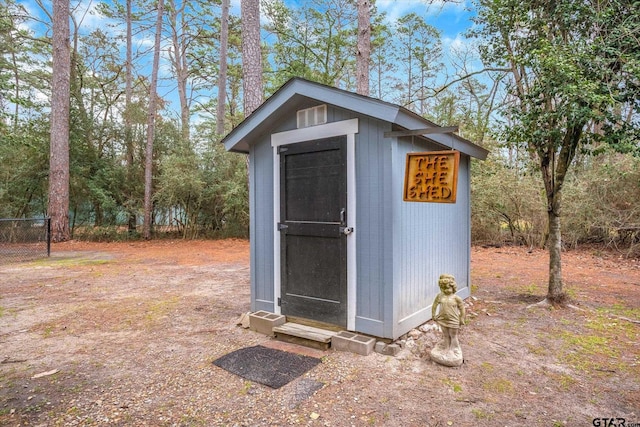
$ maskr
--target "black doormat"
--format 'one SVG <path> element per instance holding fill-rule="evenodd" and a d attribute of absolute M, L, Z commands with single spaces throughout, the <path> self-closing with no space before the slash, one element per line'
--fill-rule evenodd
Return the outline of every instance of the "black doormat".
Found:
<path fill-rule="evenodd" d="M 254 346 L 237 350 L 219 358 L 212 363 L 217 366 L 248 380 L 255 382 L 277 389 L 281 387 L 314 367 L 320 363 L 320 359 L 269 348 L 261 346 Z"/>

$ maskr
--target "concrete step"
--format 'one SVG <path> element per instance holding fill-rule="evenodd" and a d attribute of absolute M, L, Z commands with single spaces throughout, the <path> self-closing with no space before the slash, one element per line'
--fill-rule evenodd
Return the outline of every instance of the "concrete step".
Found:
<path fill-rule="evenodd" d="M 284 324 L 286 320 L 285 316 L 272 313 L 265 311 L 258 311 L 249 315 L 249 325 L 250 329 L 263 334 L 273 336 L 273 328 L 280 325 Z"/>
<path fill-rule="evenodd" d="M 281 325 L 272 327 L 272 331 L 276 339 L 283 341 L 323 350 L 327 350 L 330 346 L 332 337 L 338 333 L 336 332 L 291 322 L 288 322 Z"/>
<path fill-rule="evenodd" d="M 346 331 L 341 331 L 332 337 L 332 348 L 339 351 L 348 351 L 365 356 L 370 354 L 373 350 L 376 342 L 375 338 Z"/>

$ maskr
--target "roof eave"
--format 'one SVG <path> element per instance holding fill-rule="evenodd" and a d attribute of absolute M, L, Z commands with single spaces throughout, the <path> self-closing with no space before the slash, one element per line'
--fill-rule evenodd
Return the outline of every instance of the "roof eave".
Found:
<path fill-rule="evenodd" d="M 314 99 L 321 102 L 361 112 L 366 115 L 377 119 L 395 124 L 407 130 L 424 128 L 426 123 L 428 127 L 437 125 L 410 111 L 397 105 L 299 78 L 292 78 L 287 82 L 270 97 L 257 109 L 221 140 L 226 150 L 241 153 L 248 153 L 250 148 L 249 142 L 260 124 L 265 122 L 293 97 L 298 95 Z M 457 135 L 451 134 L 429 134 L 426 138 L 444 147 L 458 150 L 473 157 L 483 160 L 487 157 L 489 151 Z"/>
<path fill-rule="evenodd" d="M 451 133 L 435 133 L 422 136 L 425 138 L 448 149 L 456 150 L 480 160 L 485 160 L 489 153 L 486 149 L 458 135 Z M 401 108 L 394 123 L 399 126 L 407 130 L 423 128 L 425 122 L 437 127 L 438 126 L 426 120 L 414 113 L 406 109 Z"/>

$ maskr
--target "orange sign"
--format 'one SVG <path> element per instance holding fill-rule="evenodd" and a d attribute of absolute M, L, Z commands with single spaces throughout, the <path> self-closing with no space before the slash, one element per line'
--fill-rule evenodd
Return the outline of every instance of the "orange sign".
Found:
<path fill-rule="evenodd" d="M 459 157 L 460 153 L 454 150 L 449 151 L 443 151 L 416 153 L 408 153 L 406 159 L 405 179 L 403 197 L 403 201 L 416 202 L 455 203 L 456 197 Z"/>

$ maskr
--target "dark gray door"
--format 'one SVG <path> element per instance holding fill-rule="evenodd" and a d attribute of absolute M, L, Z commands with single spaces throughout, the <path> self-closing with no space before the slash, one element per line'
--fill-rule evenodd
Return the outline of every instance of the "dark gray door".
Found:
<path fill-rule="evenodd" d="M 280 215 L 281 221 L 278 225 L 281 235 L 281 314 L 307 318 L 346 327 L 347 318 L 346 247 L 346 236 L 343 232 L 347 220 L 346 189 L 346 136 L 281 146 L 279 150 L 280 158 Z"/>

